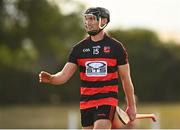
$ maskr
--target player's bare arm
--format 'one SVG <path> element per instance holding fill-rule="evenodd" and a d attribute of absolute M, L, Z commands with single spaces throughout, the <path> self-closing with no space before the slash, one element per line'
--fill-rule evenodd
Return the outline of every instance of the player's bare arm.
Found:
<path fill-rule="evenodd" d="M 127 102 L 127 110 L 126 110 L 131 120 L 134 120 L 136 116 L 136 105 L 134 93 L 134 88 L 131 78 L 130 73 L 130 69 L 129 64 L 124 64 L 126 65 L 122 65 L 118 66 L 118 70 L 122 83 L 124 91 L 126 96 Z"/>
<path fill-rule="evenodd" d="M 47 72 L 43 71 L 40 72 L 39 77 L 39 82 L 44 83 L 49 83 L 55 85 L 59 85 L 64 83 L 68 81 L 75 72 L 77 69 L 77 65 L 73 63 L 67 62 L 69 63 L 66 63 L 63 69 L 59 72 L 55 74 L 51 74 Z"/>

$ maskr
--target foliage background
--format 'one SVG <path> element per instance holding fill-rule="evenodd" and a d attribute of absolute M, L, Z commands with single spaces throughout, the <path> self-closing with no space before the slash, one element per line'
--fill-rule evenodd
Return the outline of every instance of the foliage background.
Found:
<path fill-rule="evenodd" d="M 60 86 L 55 86 L 47 84 L 39 84 L 38 79 L 38 75 L 41 70 L 45 70 L 51 73 L 55 73 L 61 70 L 67 60 L 69 52 L 72 46 L 86 36 L 83 26 L 82 17 L 82 13 L 85 9 L 84 5 L 77 2 L 69 1 L 65 2 L 66 4 L 71 3 L 75 4 L 78 7 L 76 11 L 66 14 L 63 13 L 55 3 L 44 0 L 0 0 L 0 105 L 25 104 L 48 104 L 79 103 L 79 87 L 80 83 L 77 71 L 73 78 L 65 84 Z M 179 96 L 180 86 L 179 76 L 180 70 L 180 46 L 172 41 L 166 42 L 162 42 L 154 31 L 141 28 L 134 28 L 126 30 L 120 28 L 109 30 L 108 33 L 123 43 L 128 51 L 132 77 L 135 88 L 135 92 L 138 98 L 139 102 L 180 102 L 180 94 Z M 119 87 L 121 100 L 124 100 L 124 95 L 121 87 Z"/>

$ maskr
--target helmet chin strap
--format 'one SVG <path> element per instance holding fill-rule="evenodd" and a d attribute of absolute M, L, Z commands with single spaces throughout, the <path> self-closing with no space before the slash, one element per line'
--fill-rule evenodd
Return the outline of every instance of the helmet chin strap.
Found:
<path fill-rule="evenodd" d="M 105 25 L 101 26 L 101 16 L 99 19 L 99 28 L 101 29 L 97 30 L 90 31 L 86 32 L 91 36 L 95 36 L 96 35 L 104 29 L 107 25 L 108 24 L 103 24 Z"/>

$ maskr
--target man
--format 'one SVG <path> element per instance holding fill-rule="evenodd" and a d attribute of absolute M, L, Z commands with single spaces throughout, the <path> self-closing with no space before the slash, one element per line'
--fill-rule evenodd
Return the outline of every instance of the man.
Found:
<path fill-rule="evenodd" d="M 125 49 L 121 43 L 114 39 L 109 37 L 103 30 L 106 27 L 110 20 L 110 14 L 108 10 L 99 6 L 94 8 L 90 8 L 85 11 L 84 18 L 85 28 L 89 36 L 74 46 L 71 51 L 68 62 L 65 65 L 63 69 L 59 72 L 55 74 L 50 74 L 43 71 L 39 74 L 40 82 L 53 84 L 58 85 L 67 82 L 77 69 L 79 67 L 81 83 L 80 94 L 81 92 L 80 103 L 81 117 L 81 121 L 83 129 L 103 129 L 120 128 L 120 121 L 117 115 L 116 109 L 115 109 L 118 104 L 118 76 L 120 75 L 124 90 L 127 100 L 127 108 L 126 110 L 132 122 L 135 118 L 136 114 L 136 107 L 134 95 L 134 88 L 131 79 L 130 74 L 130 70 L 128 60 L 127 53 Z"/>

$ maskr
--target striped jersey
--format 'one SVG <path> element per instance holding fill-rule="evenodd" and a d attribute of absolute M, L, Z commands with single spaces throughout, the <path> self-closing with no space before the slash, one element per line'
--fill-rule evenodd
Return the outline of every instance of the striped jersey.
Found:
<path fill-rule="evenodd" d="M 69 56 L 69 58 L 68 62 L 74 63 L 78 65 L 80 73 L 81 86 L 80 89 L 80 109 L 85 109 L 97 106 L 104 105 L 111 105 L 115 106 L 118 105 L 118 65 L 123 65 L 128 63 L 128 58 L 126 50 L 120 42 L 112 38 L 105 34 L 103 39 L 97 42 L 92 41 L 90 37 L 88 37 L 80 42 L 74 46 L 73 47 Z"/>

